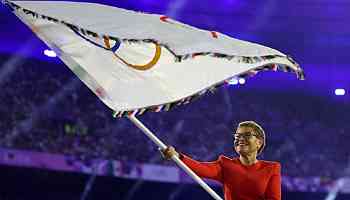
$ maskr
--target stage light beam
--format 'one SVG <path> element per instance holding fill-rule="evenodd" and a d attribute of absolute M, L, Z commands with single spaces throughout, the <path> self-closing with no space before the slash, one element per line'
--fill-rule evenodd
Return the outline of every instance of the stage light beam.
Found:
<path fill-rule="evenodd" d="M 345 93 L 345 89 L 336 89 L 334 93 L 336 94 L 334 95 L 341 96 L 345 95 L 346 91 Z"/>
<path fill-rule="evenodd" d="M 57 57 L 56 53 L 54 51 L 46 49 L 45 51 L 44 49 L 44 55 L 48 56 L 49 57 Z"/>

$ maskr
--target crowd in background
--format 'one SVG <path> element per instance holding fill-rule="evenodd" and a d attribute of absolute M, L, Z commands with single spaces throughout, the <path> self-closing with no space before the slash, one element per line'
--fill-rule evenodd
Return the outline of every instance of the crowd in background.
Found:
<path fill-rule="evenodd" d="M 346 175 L 347 168 L 350 163 L 350 153 L 348 145 L 350 125 L 342 113 L 349 113 L 350 107 L 323 97 L 315 97 L 299 91 L 261 91 L 257 89 L 244 90 L 244 86 L 227 86 L 220 89 L 213 95 L 207 95 L 196 101 L 168 112 L 156 113 L 146 113 L 139 118 L 166 143 L 175 146 L 177 150 L 189 155 L 199 160 L 215 160 L 219 154 L 234 156 L 232 135 L 238 123 L 244 120 L 253 120 L 261 124 L 265 129 L 267 136 L 267 146 L 260 159 L 280 161 L 283 167 L 281 173 L 291 176 L 314 176 L 337 177 Z M 88 163 L 91 158 L 102 158 L 136 162 L 156 163 L 168 165 L 173 163 L 162 160 L 156 146 L 149 141 L 127 118 L 114 119 L 110 110 L 77 78 L 61 64 L 49 64 L 26 60 L 0 82 L 1 91 L 0 96 L 0 147 L 38 151 L 71 155 Z"/>

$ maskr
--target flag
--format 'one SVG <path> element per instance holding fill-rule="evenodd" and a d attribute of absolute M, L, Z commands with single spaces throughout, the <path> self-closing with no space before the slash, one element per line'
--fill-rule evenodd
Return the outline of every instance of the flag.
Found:
<path fill-rule="evenodd" d="M 218 87 L 233 77 L 240 76 L 250 76 L 264 70 L 279 70 L 296 73 L 298 79 L 304 79 L 304 73 L 297 63 L 288 56 L 274 49 L 257 44 L 233 38 L 215 31 L 202 30 L 182 23 L 163 15 L 142 13 L 94 3 L 46 1 L 6 1 L 2 2 L 9 7 L 17 17 L 23 21 L 40 39 L 44 41 L 73 72 L 109 107 L 115 111 L 115 116 L 126 116 L 133 113 L 142 114 L 148 111 L 158 111 L 168 110 L 173 107 L 186 104 L 214 88 Z"/>

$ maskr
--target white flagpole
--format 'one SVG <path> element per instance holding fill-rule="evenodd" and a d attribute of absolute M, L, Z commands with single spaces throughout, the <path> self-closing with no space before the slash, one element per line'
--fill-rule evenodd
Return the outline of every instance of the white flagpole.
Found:
<path fill-rule="evenodd" d="M 222 200 L 222 198 L 213 190 L 199 177 L 187 166 L 175 155 L 173 157 L 172 155 L 172 160 L 181 168 L 192 178 L 216 200 Z M 167 147 L 164 143 L 155 136 L 146 126 L 133 115 L 129 115 L 128 117 L 138 128 L 144 132 L 146 136 L 147 136 L 162 150 L 166 149 Z"/>

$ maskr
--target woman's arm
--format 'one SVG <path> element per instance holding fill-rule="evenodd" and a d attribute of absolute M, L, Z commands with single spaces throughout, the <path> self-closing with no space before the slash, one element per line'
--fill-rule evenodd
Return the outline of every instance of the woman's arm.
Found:
<path fill-rule="evenodd" d="M 171 159 L 171 157 L 175 155 L 176 156 L 181 160 L 200 177 L 212 179 L 222 182 L 223 177 L 222 176 L 222 171 L 220 161 L 220 157 L 218 160 L 211 162 L 200 162 L 193 159 L 183 154 L 179 154 L 175 149 L 174 147 L 170 146 L 169 145 L 166 149 L 162 150 L 161 151 L 163 157 L 167 159 Z"/>
<path fill-rule="evenodd" d="M 210 162 L 200 162 L 193 159 L 183 154 L 180 154 L 180 159 L 190 168 L 199 176 L 205 178 L 213 179 L 219 181 L 219 182 L 223 182 L 222 179 L 223 179 L 222 174 L 222 168 L 220 162 L 220 157 L 218 160 Z"/>
<path fill-rule="evenodd" d="M 281 200 L 281 165 L 278 163 L 274 164 L 273 173 L 269 181 L 266 192 L 266 200 Z"/>

